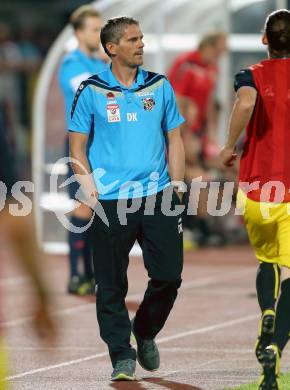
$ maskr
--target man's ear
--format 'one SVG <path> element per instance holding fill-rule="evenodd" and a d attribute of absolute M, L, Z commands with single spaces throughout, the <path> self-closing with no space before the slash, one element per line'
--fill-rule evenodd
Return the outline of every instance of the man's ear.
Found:
<path fill-rule="evenodd" d="M 116 55 L 116 46 L 117 46 L 116 44 L 112 42 L 108 42 L 106 45 L 106 48 L 108 51 L 112 56 Z"/>
<path fill-rule="evenodd" d="M 268 45 L 268 40 L 265 32 L 264 31 L 262 38 L 262 42 L 264 45 Z"/>
<path fill-rule="evenodd" d="M 81 29 L 77 29 L 75 32 L 75 36 L 76 36 L 78 40 L 81 40 L 82 36 L 82 30 Z"/>

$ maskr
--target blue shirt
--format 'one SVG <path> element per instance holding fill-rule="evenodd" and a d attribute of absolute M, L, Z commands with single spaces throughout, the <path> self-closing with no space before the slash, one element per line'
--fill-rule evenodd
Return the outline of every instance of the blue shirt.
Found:
<path fill-rule="evenodd" d="M 93 75 L 103 71 L 108 66 L 105 62 L 97 58 L 86 55 L 85 53 L 78 49 L 77 49 L 65 55 L 60 66 L 58 76 L 59 82 L 63 96 L 64 96 L 66 116 L 67 124 L 70 116 L 71 108 L 75 94 L 81 82 Z"/>
<path fill-rule="evenodd" d="M 154 194 L 169 185 L 169 178 L 166 154 L 166 145 L 167 133 L 179 126 L 184 121 L 177 108 L 174 92 L 169 82 L 164 76 L 139 68 L 135 82 L 130 88 L 126 88 L 117 81 L 109 66 L 106 70 L 82 83 L 77 92 L 74 100 L 69 127 L 70 131 L 88 134 L 92 131 L 88 156 L 98 191 L 101 199 L 118 199 L 143 197 Z"/>

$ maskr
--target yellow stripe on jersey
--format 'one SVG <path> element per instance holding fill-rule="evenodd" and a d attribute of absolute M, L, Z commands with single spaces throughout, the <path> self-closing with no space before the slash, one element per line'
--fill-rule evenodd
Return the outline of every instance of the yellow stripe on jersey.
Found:
<path fill-rule="evenodd" d="M 280 267 L 276 264 L 272 265 L 274 266 L 275 278 L 275 289 L 274 298 L 276 299 L 278 298 L 280 283 L 279 271 L 278 267 Z"/>

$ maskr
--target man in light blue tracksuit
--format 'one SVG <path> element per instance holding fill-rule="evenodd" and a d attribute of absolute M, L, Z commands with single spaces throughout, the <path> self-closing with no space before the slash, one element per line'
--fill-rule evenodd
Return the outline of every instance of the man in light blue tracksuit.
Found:
<path fill-rule="evenodd" d="M 62 61 L 59 72 L 59 83 L 65 101 L 66 123 L 69 120 L 71 108 L 75 93 L 81 83 L 92 75 L 101 72 L 106 68 L 106 64 L 104 60 L 105 56 L 98 53 L 100 41 L 100 32 L 102 23 L 100 14 L 91 6 L 85 5 L 74 11 L 70 19 L 70 22 L 74 30 L 78 43 L 77 49 L 65 55 Z M 68 292 L 83 294 L 93 292 L 94 288 L 91 282 L 93 277 L 92 266 L 91 246 L 89 236 L 89 229 L 82 233 L 69 232 L 70 268 L 70 277 L 68 285 Z M 74 209 L 71 215 L 71 223 L 76 227 L 82 228 L 87 225 L 91 217 L 91 210 L 85 204 L 79 203 L 79 206 Z M 68 186 L 68 190 L 70 198 L 74 199 L 79 186 L 75 181 Z M 80 276 L 78 268 L 78 257 L 82 257 L 84 261 L 84 277 Z M 72 176 L 73 172 L 69 164 L 68 178 Z M 66 156 L 68 156 L 68 140 L 66 146 Z"/>
<path fill-rule="evenodd" d="M 96 214 L 92 225 L 94 270 L 97 287 L 97 315 L 101 336 L 107 345 L 114 370 L 111 377 L 112 381 L 135 380 L 136 357 L 144 369 L 151 371 L 159 369 L 160 359 L 155 338 L 165 324 L 174 304 L 181 281 L 183 262 L 182 225 L 182 215 L 172 214 L 163 209 L 166 202 L 174 208 L 183 209 L 182 200 L 184 172 L 184 150 L 179 127 L 184 121 L 178 110 L 173 90 L 167 79 L 162 75 L 147 71 L 141 67 L 143 63 L 143 35 L 138 22 L 127 16 L 109 20 L 100 33 L 102 44 L 112 63 L 106 70 L 89 78 L 80 85 L 74 100 L 69 125 L 70 153 L 74 160 L 72 164 L 87 198 L 106 214 L 107 224 L 100 216 L 100 212 Z M 144 297 L 131 323 L 125 302 L 128 286 L 127 271 L 130 251 L 136 239 L 141 246 L 144 263 L 150 279 Z M 130 344 L 131 329 L 137 341 L 137 352 Z M 131 209 L 124 221 L 122 207 Z M 85 170 L 92 175 L 84 175 Z M 82 165 L 82 170 L 76 160 Z"/>

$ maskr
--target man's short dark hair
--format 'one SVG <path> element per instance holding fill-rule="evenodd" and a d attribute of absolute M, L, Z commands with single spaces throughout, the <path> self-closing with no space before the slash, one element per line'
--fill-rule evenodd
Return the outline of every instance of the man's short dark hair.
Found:
<path fill-rule="evenodd" d="M 101 16 L 99 12 L 93 7 L 90 5 L 83 5 L 77 9 L 73 12 L 70 18 L 70 22 L 72 26 L 75 31 L 82 29 L 84 26 L 85 20 L 89 17 L 95 17 L 100 18 Z"/>
<path fill-rule="evenodd" d="M 267 37 L 269 48 L 270 54 L 275 55 L 282 56 L 290 53 L 290 12 L 285 9 L 275 11 L 268 16 L 265 23 L 265 32 Z"/>
<path fill-rule="evenodd" d="M 108 20 L 101 30 L 100 37 L 101 43 L 104 49 L 104 50 L 109 57 L 111 57 L 111 55 L 108 50 L 107 51 L 106 45 L 108 42 L 112 42 L 118 44 L 123 34 L 124 30 L 127 26 L 134 25 L 139 25 L 138 21 L 130 17 L 116 17 L 118 18 L 113 18 Z"/>

